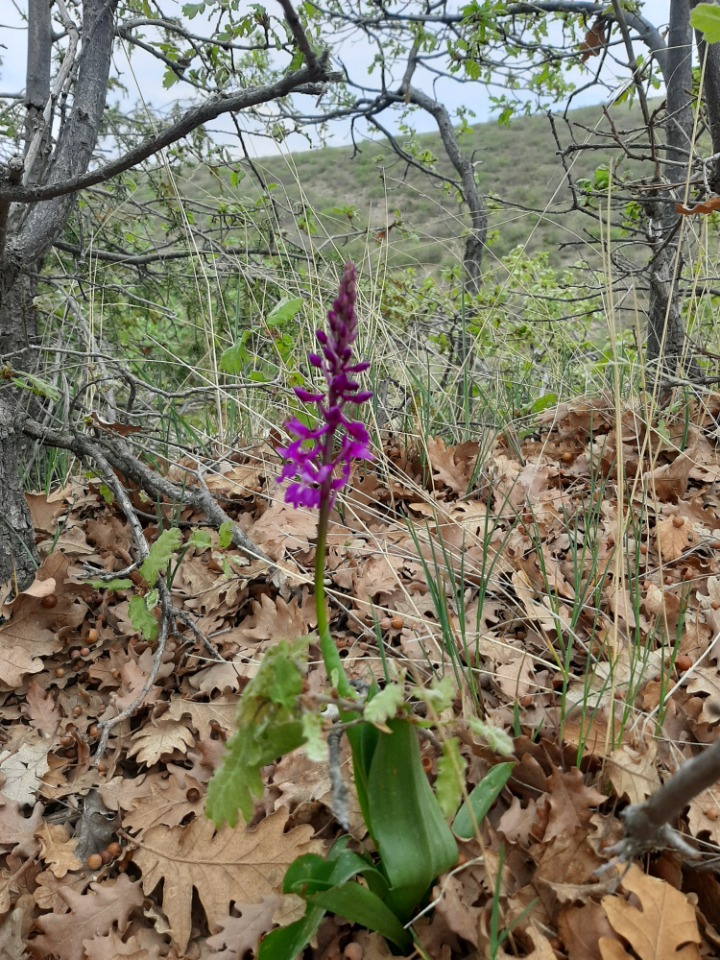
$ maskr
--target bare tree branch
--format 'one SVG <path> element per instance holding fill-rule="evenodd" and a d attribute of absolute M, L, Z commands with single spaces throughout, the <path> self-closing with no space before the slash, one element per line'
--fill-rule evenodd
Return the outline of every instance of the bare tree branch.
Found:
<path fill-rule="evenodd" d="M 629 806 L 623 813 L 625 836 L 619 843 L 610 848 L 608 852 L 625 860 L 629 860 L 649 850 L 670 846 L 679 847 L 680 836 L 669 825 L 671 821 L 676 820 L 694 797 L 720 780 L 720 741 L 717 741 L 683 766 L 644 803 Z"/>
<path fill-rule="evenodd" d="M 469 290 L 475 294 L 479 292 L 482 281 L 482 258 L 487 238 L 487 214 L 483 200 L 476 183 L 473 164 L 461 151 L 452 121 L 445 106 L 409 84 L 405 89 L 404 94 L 408 101 L 417 104 L 435 119 L 442 142 L 449 158 L 461 179 L 463 196 L 469 208 L 471 220 L 471 230 L 467 238 L 465 246 L 464 266 Z"/>
<path fill-rule="evenodd" d="M 47 142 L 50 121 L 51 107 L 52 22 L 50 5 L 44 0 L 30 0 L 28 11 L 28 55 L 26 68 L 25 123 L 25 171 L 28 179 L 33 179 L 36 173 L 35 166 L 42 144 Z M 59 72 L 66 76 L 65 62 L 74 60 L 74 47 L 72 42 Z"/>
<path fill-rule="evenodd" d="M 99 436 L 95 438 L 75 432 L 53 430 L 27 417 L 20 428 L 25 435 L 48 446 L 70 450 L 84 460 L 105 460 L 116 470 L 154 497 L 159 497 L 175 503 L 181 503 L 199 510 L 217 527 L 225 523 L 231 524 L 233 545 L 249 558 L 262 560 L 274 566 L 274 561 L 256 546 L 220 506 L 202 483 L 197 487 L 189 484 L 180 486 L 161 476 L 137 459 L 119 435 L 113 434 L 109 439 Z"/>
<path fill-rule="evenodd" d="M 47 185 L 30 188 L 10 188 L 0 189 L 0 198 L 19 203 L 32 203 L 64 196 L 106 181 L 148 159 L 161 150 L 186 136 L 201 125 L 229 112 L 237 112 L 284 97 L 305 85 L 338 79 L 338 75 L 327 73 L 324 58 L 315 68 L 306 66 L 272 83 L 231 94 L 219 95 L 202 104 L 188 110 L 182 117 L 122 156 L 90 172 Z"/>
<path fill-rule="evenodd" d="M 290 28 L 298 48 L 303 55 L 307 66 L 312 69 L 316 69 L 319 67 L 317 53 L 313 48 L 302 26 L 295 10 L 289 0 L 278 0 L 282 8 L 286 20 Z"/>

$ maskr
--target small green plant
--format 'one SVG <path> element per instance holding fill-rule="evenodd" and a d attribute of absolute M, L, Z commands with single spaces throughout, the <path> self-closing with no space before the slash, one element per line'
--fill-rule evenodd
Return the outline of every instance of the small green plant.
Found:
<path fill-rule="evenodd" d="M 159 603 L 159 594 L 156 585 L 161 573 L 166 572 L 168 588 L 172 586 L 172 581 L 185 555 L 190 548 L 202 551 L 211 547 L 211 540 L 207 531 L 201 529 L 193 531 L 187 541 L 183 543 L 182 532 L 176 527 L 170 527 L 162 532 L 151 546 L 148 553 L 138 571 L 144 582 L 145 590 L 136 590 L 129 603 L 129 617 L 132 625 L 148 642 L 157 639 L 159 628 L 154 612 Z M 112 591 L 135 589 L 134 581 L 127 577 L 116 577 L 111 579 L 99 579 L 90 581 L 91 587 Z M 223 524 L 220 529 L 219 543 L 221 547 L 228 547 L 230 540 L 229 524 Z"/>

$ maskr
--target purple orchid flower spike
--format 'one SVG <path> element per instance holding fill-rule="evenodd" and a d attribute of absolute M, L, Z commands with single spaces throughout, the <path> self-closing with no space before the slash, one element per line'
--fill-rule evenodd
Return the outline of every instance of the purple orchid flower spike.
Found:
<path fill-rule="evenodd" d="M 294 417 L 284 426 L 295 439 L 277 451 L 287 460 L 278 482 L 290 481 L 285 492 L 285 501 L 296 507 L 303 506 L 311 508 L 332 507 L 338 492 L 349 478 L 353 460 L 373 460 L 368 432 L 362 422 L 347 417 L 345 410 L 348 404 L 360 405 L 372 397 L 372 391 L 363 391 L 354 378 L 370 366 L 369 362 L 352 363 L 352 346 L 357 336 L 356 297 L 356 267 L 349 261 L 345 266 L 336 300 L 328 314 L 327 332 L 319 329 L 315 335 L 323 353 L 309 353 L 309 363 L 324 374 L 328 390 L 314 392 L 298 387 L 294 388 L 298 399 L 309 406 L 316 406 L 319 422 L 315 429 L 310 429 Z"/>

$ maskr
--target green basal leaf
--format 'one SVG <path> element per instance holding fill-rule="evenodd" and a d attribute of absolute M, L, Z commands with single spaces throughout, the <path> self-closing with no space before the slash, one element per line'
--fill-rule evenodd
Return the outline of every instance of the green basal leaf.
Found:
<path fill-rule="evenodd" d="M 302 308 L 304 301 L 300 298 L 284 298 L 276 304 L 276 305 L 268 315 L 265 321 L 268 327 L 272 328 L 277 327 L 292 320 Z"/>
<path fill-rule="evenodd" d="M 375 842 L 370 813 L 370 804 L 368 788 L 368 781 L 372 760 L 380 733 L 376 727 L 368 723 L 364 723 L 347 728 L 347 736 L 351 749 L 353 761 L 353 771 L 356 791 L 362 816 L 371 838 Z"/>
<path fill-rule="evenodd" d="M 401 922 L 384 901 L 369 889 L 360 885 L 356 882 L 348 882 L 330 889 L 323 893 L 317 893 L 311 899 L 311 903 L 370 930 L 375 931 L 393 943 L 405 953 L 409 953 L 412 948 L 412 938 Z"/>
<path fill-rule="evenodd" d="M 273 931 L 261 941 L 258 953 L 258 960 L 295 960 L 311 940 L 326 912 L 323 906 L 312 904 L 312 894 L 343 883 L 361 873 L 382 880 L 377 871 L 362 857 L 346 849 L 349 838 L 342 838 L 334 844 L 326 859 L 314 854 L 308 854 L 298 858 L 289 866 L 283 881 L 283 893 L 296 893 L 309 901 L 306 916 L 285 928 Z"/>
<path fill-rule="evenodd" d="M 129 605 L 129 617 L 132 625 L 147 641 L 154 641 L 157 637 L 159 630 L 159 626 L 157 621 L 150 611 L 145 597 L 136 595 L 131 598 Z"/>
<path fill-rule="evenodd" d="M 163 531 L 156 541 L 152 544 L 148 557 L 142 562 L 139 572 L 150 587 L 155 583 L 160 573 L 165 570 L 174 553 L 182 546 L 182 534 L 178 528 L 171 528 Z"/>
<path fill-rule="evenodd" d="M 227 743 L 222 764 L 209 782 L 206 814 L 218 827 L 226 822 L 236 826 L 238 810 L 247 822 L 253 815 L 253 797 L 262 797 L 263 785 L 260 771 L 262 767 L 302 745 L 304 738 L 300 699 L 307 670 L 308 637 L 291 642 L 282 640 L 266 653 L 255 676 L 245 688 L 239 704 L 236 731 Z"/>
<path fill-rule="evenodd" d="M 364 719 L 373 724 L 385 725 L 389 719 L 396 717 L 404 702 L 404 690 L 401 684 L 389 683 L 366 704 L 363 713 Z"/>
<path fill-rule="evenodd" d="M 389 721 L 390 733 L 379 733 L 370 763 L 367 785 L 369 828 L 377 846 L 383 868 L 390 886 L 387 903 L 403 923 L 409 919 L 437 877 L 454 866 L 458 857 L 457 846 L 423 769 L 416 730 L 408 720 Z"/>
<path fill-rule="evenodd" d="M 257 960 L 296 960 L 313 938 L 326 912 L 323 907 L 312 907 L 302 919 L 282 928 L 272 931 L 261 940 L 258 951 Z"/>
<path fill-rule="evenodd" d="M 439 803 L 445 817 L 449 818 L 456 813 L 462 800 L 462 793 L 464 782 L 464 772 L 467 765 L 459 750 L 459 742 L 457 738 L 450 738 L 442 743 L 442 755 L 438 762 L 437 776 L 435 783 L 435 792 Z"/>
<path fill-rule="evenodd" d="M 289 867 L 283 880 L 283 893 L 293 893 L 308 898 L 314 894 L 343 883 L 360 874 L 367 877 L 372 876 L 382 879 L 380 874 L 370 862 L 358 854 L 347 849 L 350 837 L 342 837 L 335 843 L 326 858 L 313 854 L 306 854 L 296 859 Z M 387 893 L 386 882 L 381 891 Z"/>
<path fill-rule="evenodd" d="M 690 20 L 692 27 L 702 33 L 706 42 L 712 44 L 720 41 L 720 9 L 717 5 L 709 3 L 700 3 L 690 12 Z"/>
<path fill-rule="evenodd" d="M 514 762 L 506 762 L 495 765 L 470 794 L 468 800 L 460 809 L 453 823 L 453 832 L 461 839 L 469 839 L 475 835 L 474 822 L 478 827 L 495 802 L 511 775 L 514 767 Z"/>

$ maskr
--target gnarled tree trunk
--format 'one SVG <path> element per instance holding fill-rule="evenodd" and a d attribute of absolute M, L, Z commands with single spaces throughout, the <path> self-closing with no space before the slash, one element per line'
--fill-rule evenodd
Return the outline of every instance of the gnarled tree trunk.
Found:
<path fill-rule="evenodd" d="M 0 566 L 0 584 L 12 576 L 21 587 L 32 580 L 37 565 L 33 530 L 23 490 L 22 467 L 27 460 L 28 444 L 21 430 L 23 415 L 32 397 L 29 392 L 13 387 L 11 371 L 32 371 L 36 363 L 36 352 L 30 348 L 37 342 L 36 318 L 33 303 L 36 286 L 36 270 L 19 270 L 14 264 L 5 262 L 0 268 L 0 357 L 2 361 L 4 386 L 0 393 L 0 546 Z"/>
<path fill-rule="evenodd" d="M 31 583 L 37 563 L 33 531 L 23 491 L 22 468 L 27 453 L 22 432 L 23 415 L 33 394 L 13 386 L 10 371 L 34 373 L 38 360 L 36 315 L 33 306 L 38 276 L 46 253 L 63 232 L 72 208 L 74 191 L 70 189 L 56 197 L 41 202 L 12 205 L 3 197 L 1 184 L 33 186 L 41 175 L 45 185 L 61 184 L 87 171 L 94 151 L 105 106 L 114 35 L 113 24 L 117 0 L 83 0 L 82 41 L 76 60 L 72 42 L 68 46 L 69 67 L 77 71 L 72 105 L 63 122 L 53 152 L 49 155 L 51 113 L 43 115 L 42 96 L 50 96 L 50 76 L 52 32 L 49 28 L 49 0 L 32 0 L 29 6 L 29 37 L 26 108 L 28 117 L 25 159 L 14 157 L 4 169 L 0 184 L 0 369 L 6 371 L 0 395 L 0 585 L 15 577 L 19 588 Z"/>
<path fill-rule="evenodd" d="M 322 89 L 319 85 L 340 78 L 328 69 L 328 56 L 313 49 L 289 0 L 279 0 L 287 25 L 304 62 L 301 67 L 281 72 L 267 83 L 211 93 L 181 113 L 178 118 L 117 157 L 90 170 L 105 109 L 115 31 L 115 13 L 120 0 L 79 0 L 72 4 L 54 4 L 49 0 L 29 0 L 24 153 L 0 165 L 0 371 L 7 371 L 0 383 L 0 589 L 15 575 L 21 588 L 31 581 L 34 568 L 34 543 L 20 478 L 24 457 L 22 437 L 23 417 L 33 394 L 13 384 L 13 372 L 34 374 L 39 356 L 33 300 L 44 257 L 65 229 L 77 192 L 139 165 L 218 116 L 282 99 L 297 90 L 318 95 Z M 61 22 L 61 32 L 52 32 L 51 7 Z"/>
<path fill-rule="evenodd" d="M 675 201 L 683 201 L 691 152 L 693 123 L 692 100 L 692 35 L 688 0 L 671 0 L 670 23 L 667 41 L 667 62 L 665 70 L 667 83 L 666 107 L 667 119 L 663 189 L 653 206 L 653 222 L 651 226 L 654 241 L 649 273 L 650 287 L 647 358 L 652 367 L 651 378 L 662 380 L 666 375 L 674 376 L 681 367 L 685 374 L 692 376 L 697 373 L 696 364 L 686 353 L 679 281 L 682 265 L 682 238 L 678 215 L 675 211 Z"/>

